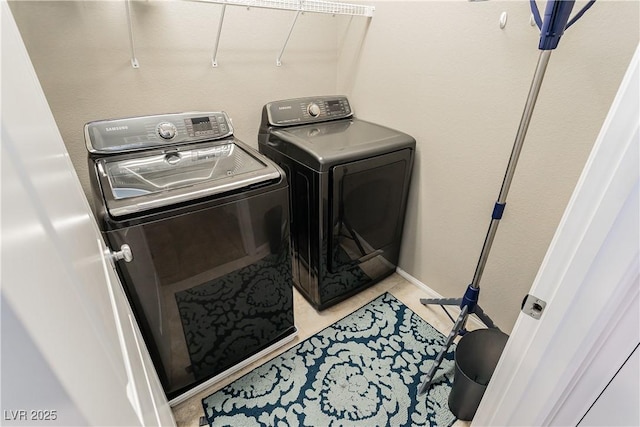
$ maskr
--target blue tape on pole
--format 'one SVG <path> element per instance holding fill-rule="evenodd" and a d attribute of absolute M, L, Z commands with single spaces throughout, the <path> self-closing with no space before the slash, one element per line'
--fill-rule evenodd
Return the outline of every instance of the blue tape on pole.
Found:
<path fill-rule="evenodd" d="M 506 206 L 506 203 L 500 203 L 496 202 L 492 215 L 492 219 L 496 220 L 500 220 L 501 219 Z"/>
<path fill-rule="evenodd" d="M 460 307 L 463 308 L 466 306 L 468 307 L 467 313 L 472 314 L 475 310 L 479 297 L 480 289 L 472 287 L 472 285 L 469 285 L 462 299 Z"/>

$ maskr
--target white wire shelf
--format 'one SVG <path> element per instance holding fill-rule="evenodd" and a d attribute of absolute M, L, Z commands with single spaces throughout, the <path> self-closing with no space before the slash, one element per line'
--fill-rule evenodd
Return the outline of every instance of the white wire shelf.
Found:
<path fill-rule="evenodd" d="M 316 0 L 187 0 L 190 1 L 249 7 L 275 9 L 338 15 L 344 15 L 372 17 L 375 7 L 371 6 L 345 3 Z"/>
<path fill-rule="evenodd" d="M 315 13 L 335 15 L 345 15 L 372 18 L 375 10 L 374 6 L 318 0 L 185 0 L 193 2 L 217 4 L 222 5 L 222 8 L 213 53 L 211 60 L 213 68 L 218 66 L 217 57 L 217 53 L 225 14 L 226 6 L 240 6 L 248 8 L 261 8 L 281 10 L 295 11 L 296 13 L 284 43 L 276 60 L 276 66 L 282 66 L 281 60 L 288 42 L 298 18 L 301 13 Z M 131 53 L 131 63 L 133 68 L 139 68 L 139 64 L 135 54 L 132 19 L 131 18 L 131 0 L 126 0 L 125 4 L 128 23 Z"/>

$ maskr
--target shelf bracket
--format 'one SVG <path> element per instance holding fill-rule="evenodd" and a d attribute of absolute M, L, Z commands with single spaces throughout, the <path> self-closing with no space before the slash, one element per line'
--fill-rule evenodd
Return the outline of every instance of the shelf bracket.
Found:
<path fill-rule="evenodd" d="M 217 59 L 217 53 L 219 45 L 221 34 L 224 18 L 227 4 L 223 4 L 219 21 L 218 29 L 217 34 L 215 41 L 214 49 L 212 57 L 212 65 L 214 68 L 218 66 Z"/>
<path fill-rule="evenodd" d="M 132 67 L 136 69 L 139 68 L 139 64 L 137 58 L 136 58 L 134 41 L 133 32 L 133 27 L 132 23 L 130 5 L 131 7 L 131 0 L 126 0 L 125 5 L 127 19 L 128 25 L 129 36 L 131 55 L 131 63 Z"/>
<path fill-rule="evenodd" d="M 281 59 L 287 45 L 292 33 L 298 18 L 301 13 L 301 10 L 297 10 L 295 16 L 293 20 L 287 36 L 283 46 L 276 60 L 276 64 L 277 66 L 281 66 L 282 64 Z"/>

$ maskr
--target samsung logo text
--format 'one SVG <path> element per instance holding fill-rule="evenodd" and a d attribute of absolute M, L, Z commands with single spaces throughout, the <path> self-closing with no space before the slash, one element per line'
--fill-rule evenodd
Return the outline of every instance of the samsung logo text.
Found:
<path fill-rule="evenodd" d="M 107 127 L 106 126 L 105 131 L 109 132 L 123 130 L 128 130 L 128 126 L 115 126 L 111 127 Z"/>

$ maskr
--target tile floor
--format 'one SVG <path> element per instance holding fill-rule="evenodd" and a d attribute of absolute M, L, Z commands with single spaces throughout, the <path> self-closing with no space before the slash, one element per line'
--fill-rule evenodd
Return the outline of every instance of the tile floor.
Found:
<path fill-rule="evenodd" d="M 251 364 L 187 400 L 173 407 L 174 416 L 179 427 L 197 427 L 203 412 L 201 400 L 207 396 L 230 383 L 261 364 L 349 314 L 385 292 L 389 292 L 442 333 L 448 335 L 453 324 L 439 306 L 424 307 L 418 299 L 433 297 L 420 287 L 411 283 L 398 274 L 393 274 L 381 282 L 341 303 L 319 312 L 309 305 L 306 301 L 298 292 L 294 290 L 295 323 L 298 329 L 298 335 L 293 341 L 267 356 Z M 471 423 L 458 420 L 453 427 L 467 427 Z M 468 329 L 474 329 L 473 322 L 468 322 Z"/>

